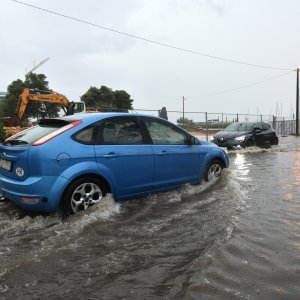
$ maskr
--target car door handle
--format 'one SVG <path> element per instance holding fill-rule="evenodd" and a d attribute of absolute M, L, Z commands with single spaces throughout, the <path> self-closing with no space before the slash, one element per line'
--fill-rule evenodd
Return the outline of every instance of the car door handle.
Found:
<path fill-rule="evenodd" d="M 119 156 L 115 153 L 107 153 L 109 154 L 105 154 L 104 153 L 103 158 L 115 158 Z"/>
<path fill-rule="evenodd" d="M 164 150 L 160 152 L 157 154 L 160 156 L 170 155 L 168 154 L 170 153 Z"/>

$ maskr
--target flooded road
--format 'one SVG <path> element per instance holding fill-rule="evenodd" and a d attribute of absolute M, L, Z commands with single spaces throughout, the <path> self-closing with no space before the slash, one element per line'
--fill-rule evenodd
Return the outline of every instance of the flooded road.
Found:
<path fill-rule="evenodd" d="M 9 203 L 0 203 L 0 299 L 299 299 L 300 295 L 300 138 L 290 137 L 280 137 L 279 146 L 266 150 L 255 148 L 230 152 L 231 165 L 216 182 L 194 186 L 188 185 L 179 190 L 116 204 L 109 195 L 98 205 L 85 212 L 62 221 L 58 216 L 30 216 Z"/>

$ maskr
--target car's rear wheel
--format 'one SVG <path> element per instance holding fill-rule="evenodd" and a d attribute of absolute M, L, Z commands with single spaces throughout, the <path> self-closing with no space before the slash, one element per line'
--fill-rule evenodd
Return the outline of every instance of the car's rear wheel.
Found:
<path fill-rule="evenodd" d="M 266 142 L 265 140 L 261 146 L 261 148 L 269 149 L 271 146 L 271 145 L 270 141 L 266 140 Z"/>
<path fill-rule="evenodd" d="M 62 211 L 64 215 L 74 214 L 80 211 L 85 210 L 90 206 L 94 205 L 100 202 L 107 192 L 104 184 L 96 178 L 92 177 L 88 177 L 84 178 L 80 178 L 71 183 L 67 189 L 64 195 L 62 205 Z"/>
<path fill-rule="evenodd" d="M 278 137 L 273 137 L 271 141 L 271 144 L 274 145 L 278 145 Z"/>
<path fill-rule="evenodd" d="M 217 160 L 212 160 L 214 161 L 209 162 L 207 166 L 204 174 L 204 178 L 206 182 L 210 182 L 216 178 L 221 176 L 222 168 L 223 170 L 223 165 L 221 161 Z"/>

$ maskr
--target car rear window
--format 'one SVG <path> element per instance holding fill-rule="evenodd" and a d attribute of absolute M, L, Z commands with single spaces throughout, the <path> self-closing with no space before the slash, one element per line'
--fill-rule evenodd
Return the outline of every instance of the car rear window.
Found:
<path fill-rule="evenodd" d="M 21 146 L 29 145 L 50 133 L 60 128 L 69 124 L 69 122 L 65 120 L 55 119 L 44 119 L 39 122 L 39 125 L 33 127 L 16 134 L 8 139 L 3 143 L 4 145 Z"/>

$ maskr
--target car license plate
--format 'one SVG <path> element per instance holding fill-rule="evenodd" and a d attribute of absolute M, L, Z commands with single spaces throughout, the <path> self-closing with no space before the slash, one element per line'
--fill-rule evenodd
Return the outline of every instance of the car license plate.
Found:
<path fill-rule="evenodd" d="M 11 161 L 8 161 L 4 159 L 0 159 L 0 167 L 8 171 L 11 171 Z"/>

